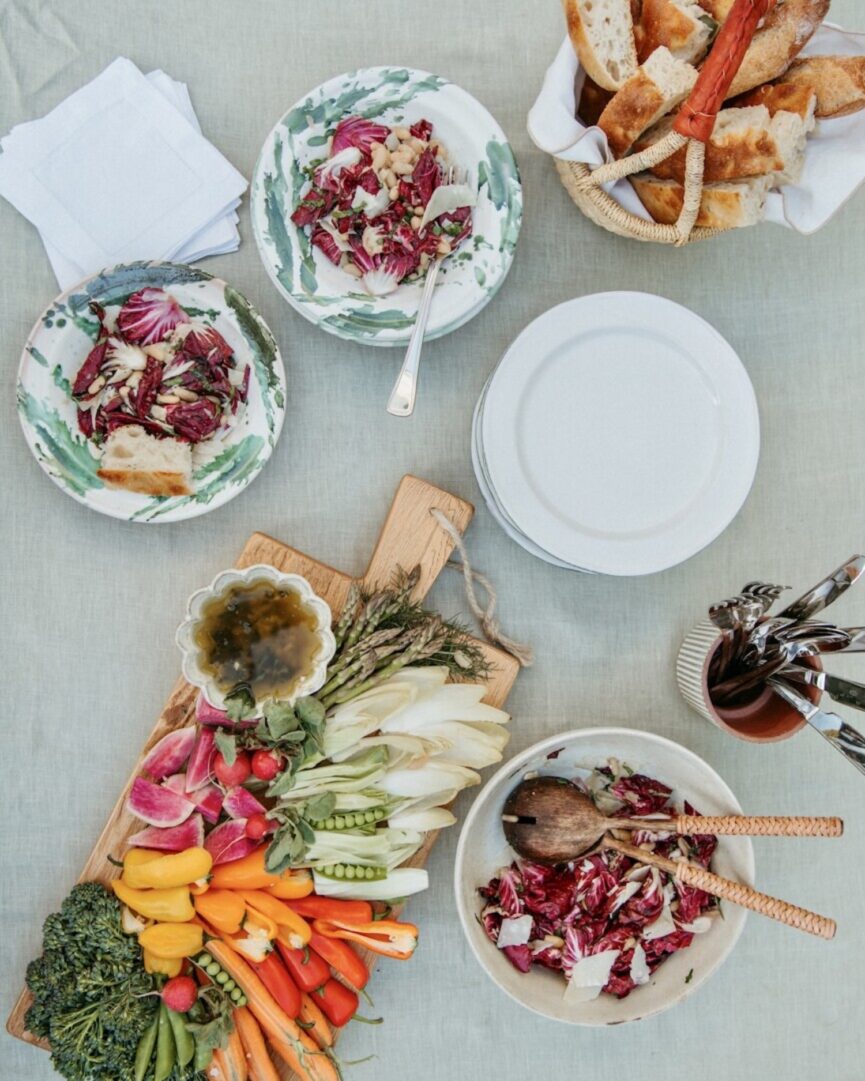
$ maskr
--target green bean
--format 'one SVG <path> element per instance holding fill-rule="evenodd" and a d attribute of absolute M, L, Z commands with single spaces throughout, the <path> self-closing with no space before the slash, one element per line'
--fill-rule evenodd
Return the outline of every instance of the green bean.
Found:
<path fill-rule="evenodd" d="M 159 1010 L 154 1081 L 165 1081 L 173 1071 L 176 1059 L 175 1044 L 167 1008 L 163 1003 Z"/>
<path fill-rule="evenodd" d="M 171 1027 L 176 1050 L 176 1058 L 179 1065 L 186 1066 L 192 1059 L 195 1053 L 195 1041 L 186 1026 L 186 1020 L 183 1014 L 167 1008 L 168 1017 Z"/>
<path fill-rule="evenodd" d="M 143 1081 L 147 1075 L 156 1042 L 159 1019 L 159 1010 L 157 1012 L 152 1023 L 145 1031 L 139 1041 L 136 1052 L 134 1071 L 134 1081 Z"/>

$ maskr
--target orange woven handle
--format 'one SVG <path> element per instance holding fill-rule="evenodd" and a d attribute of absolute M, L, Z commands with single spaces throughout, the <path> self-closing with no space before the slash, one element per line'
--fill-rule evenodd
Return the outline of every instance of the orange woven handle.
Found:
<path fill-rule="evenodd" d="M 673 128 L 684 136 L 707 142 L 712 134 L 717 114 L 737 73 L 759 23 L 774 4 L 776 0 L 737 0 L 720 30 L 710 53 L 701 70 L 693 90 L 681 109 Z"/>

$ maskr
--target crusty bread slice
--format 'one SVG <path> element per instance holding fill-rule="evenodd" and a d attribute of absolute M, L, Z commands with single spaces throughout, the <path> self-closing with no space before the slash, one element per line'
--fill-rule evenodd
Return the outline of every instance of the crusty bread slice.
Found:
<path fill-rule="evenodd" d="M 695 63 L 704 56 L 713 37 L 717 25 L 695 0 L 643 0 L 641 19 L 635 30 L 638 59 L 642 64 L 659 46 L 666 46 L 675 58 Z"/>
<path fill-rule="evenodd" d="M 769 11 L 762 26 L 756 33 L 730 86 L 727 97 L 735 97 L 763 83 L 772 81 L 783 75 L 792 62 L 816 31 L 829 9 L 831 0 L 783 0 Z"/>
<path fill-rule="evenodd" d="M 762 85 L 734 100 L 733 105 L 739 107 L 764 105 L 772 117 L 779 111 L 793 112 L 800 116 L 805 123 L 809 131 L 813 129 L 817 96 L 813 86 L 809 83 L 796 84 L 786 81 L 787 75 L 782 82 Z"/>
<path fill-rule="evenodd" d="M 728 16 L 736 0 L 698 0 L 700 7 L 715 20 L 718 24 L 722 24 Z"/>
<path fill-rule="evenodd" d="M 784 75 L 784 82 L 798 86 L 813 87 L 816 94 L 816 116 L 822 118 L 839 117 L 851 114 L 865 108 L 865 56 L 827 56 L 806 57 L 794 62 Z"/>
<path fill-rule="evenodd" d="M 621 157 L 644 132 L 684 99 L 692 89 L 697 77 L 697 70 L 686 62 L 675 59 L 667 48 L 662 46 L 655 51 L 609 102 L 598 120 L 598 125 L 606 134 L 615 157 Z"/>
<path fill-rule="evenodd" d="M 612 91 L 618 90 L 636 70 L 637 62 L 630 0 L 563 0 L 570 39 L 585 71 L 599 86 Z"/>
<path fill-rule="evenodd" d="M 771 186 L 771 177 L 765 176 L 734 182 L 724 182 L 705 185 L 696 225 L 702 227 L 725 229 L 742 227 L 755 224 L 763 218 L 766 196 Z M 674 225 L 682 209 L 684 189 L 677 181 L 657 178 L 646 172 L 629 178 L 645 208 L 656 222 Z"/>
<path fill-rule="evenodd" d="M 98 475 L 108 486 L 154 496 L 176 496 L 192 494 L 191 480 L 192 458 L 190 445 L 171 438 L 158 438 L 149 434 L 139 425 L 127 425 L 116 429 L 105 442 Z"/>
<path fill-rule="evenodd" d="M 591 126 L 596 125 L 602 112 L 613 96 L 613 92 L 604 89 L 596 84 L 590 77 L 586 76 L 581 93 L 577 113 L 578 118 L 585 124 Z"/>
<path fill-rule="evenodd" d="M 800 174 L 804 154 L 806 126 L 802 118 L 793 112 L 777 112 L 774 119 L 765 105 L 723 109 L 719 112 L 711 138 L 706 147 L 704 174 L 705 181 L 711 183 L 772 174 L 777 183 L 789 183 Z M 651 173 L 660 178 L 684 182 L 686 150 L 682 148 L 652 168 Z M 634 149 L 639 151 L 664 137 L 672 129 L 673 117 L 665 117 L 636 143 Z"/>

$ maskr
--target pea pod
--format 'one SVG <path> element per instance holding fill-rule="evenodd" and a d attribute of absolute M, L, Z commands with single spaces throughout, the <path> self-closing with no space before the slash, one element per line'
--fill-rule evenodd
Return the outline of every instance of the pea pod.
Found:
<path fill-rule="evenodd" d="M 171 1024 L 169 1020 L 167 1007 L 161 1003 L 159 1012 L 156 1051 L 156 1060 L 154 1076 L 154 1081 L 165 1081 L 173 1071 L 176 1059 L 176 1053 Z"/>
<path fill-rule="evenodd" d="M 186 1026 L 186 1020 L 184 1015 L 166 1007 L 168 1018 L 171 1026 L 176 1052 L 176 1060 L 180 1066 L 185 1066 L 193 1059 L 195 1052 L 195 1041 Z"/>
<path fill-rule="evenodd" d="M 195 1047 L 195 1053 L 193 1063 L 193 1067 L 195 1071 L 206 1071 L 210 1065 L 213 1055 L 213 1048 L 202 1042 L 196 1042 Z"/>
<path fill-rule="evenodd" d="M 152 1022 L 142 1035 L 137 1046 L 134 1068 L 134 1081 L 143 1081 L 147 1075 L 156 1043 L 159 1018 L 158 1010 Z"/>

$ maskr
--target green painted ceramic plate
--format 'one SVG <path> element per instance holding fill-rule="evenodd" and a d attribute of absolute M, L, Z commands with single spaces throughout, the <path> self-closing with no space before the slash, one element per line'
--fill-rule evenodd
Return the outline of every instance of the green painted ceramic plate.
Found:
<path fill-rule="evenodd" d="M 287 112 L 270 133 L 259 158 L 252 181 L 251 208 L 255 237 L 267 271 L 286 300 L 308 320 L 343 338 L 374 345 L 407 344 L 419 305 L 422 282 L 405 283 L 386 297 L 373 297 L 359 290 L 359 283 L 329 261 L 289 219 L 308 181 L 303 169 L 326 154 L 326 143 L 337 123 L 346 116 L 358 115 L 392 125 L 410 125 L 423 117 L 433 122 L 434 136 L 446 146 L 451 162 L 468 172 L 469 182 L 477 186 L 478 200 L 473 213 L 473 234 L 456 254 L 444 262 L 440 271 L 426 336 L 433 339 L 453 331 L 477 314 L 495 294 L 510 268 L 521 224 L 522 194 L 516 161 L 504 133 L 488 111 L 466 91 L 438 76 L 408 68 L 374 67 L 339 75 L 316 88 Z"/>
<path fill-rule="evenodd" d="M 19 418 L 27 441 L 41 467 L 64 492 L 98 512 L 129 521 L 173 522 L 207 513 L 234 498 L 257 476 L 273 450 L 283 423 L 286 378 L 276 342 L 263 320 L 243 296 L 223 281 L 193 266 L 140 262 L 103 271 L 61 294 L 42 314 L 30 334 L 21 359 L 17 390 Z M 76 408 L 70 392 L 73 379 L 96 337 L 97 325 L 88 308 L 92 300 L 104 306 L 110 320 L 128 296 L 145 287 L 164 287 L 191 315 L 213 324 L 233 348 L 238 365 L 250 363 L 252 372 L 247 406 L 237 423 L 218 441 L 206 440 L 193 450 L 195 494 L 181 497 L 153 497 L 106 487 L 98 476 L 99 450 L 78 429 Z"/>

